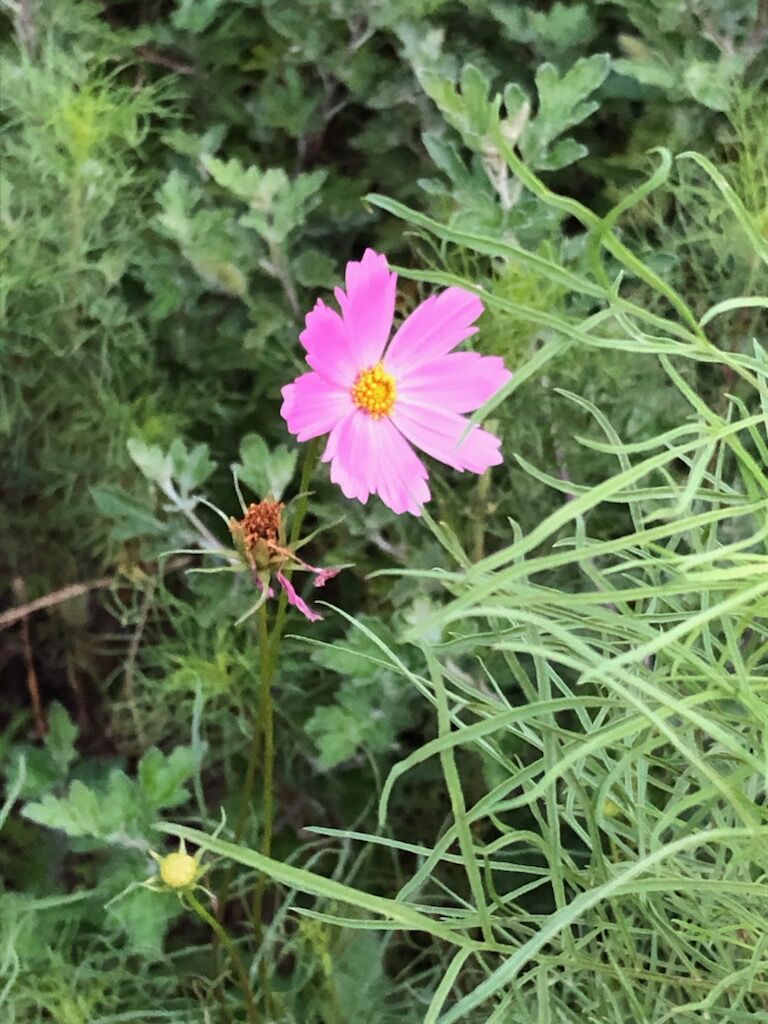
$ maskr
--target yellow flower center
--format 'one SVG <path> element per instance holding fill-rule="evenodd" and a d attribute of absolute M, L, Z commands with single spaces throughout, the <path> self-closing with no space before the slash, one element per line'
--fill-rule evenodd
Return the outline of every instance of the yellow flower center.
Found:
<path fill-rule="evenodd" d="M 360 372 L 356 379 L 351 392 L 352 399 L 355 404 L 370 415 L 377 419 L 387 415 L 391 412 L 396 400 L 396 383 L 394 377 L 383 368 L 383 364 L 379 362 L 374 366 Z"/>
<path fill-rule="evenodd" d="M 184 852 L 179 851 L 167 855 L 160 860 L 159 870 L 162 881 L 172 889 L 181 889 L 186 888 L 193 884 L 198 874 L 198 865 L 195 858 Z"/>

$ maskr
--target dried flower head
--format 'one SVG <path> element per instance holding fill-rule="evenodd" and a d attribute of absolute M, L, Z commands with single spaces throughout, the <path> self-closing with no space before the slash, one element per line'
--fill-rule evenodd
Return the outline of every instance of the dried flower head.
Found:
<path fill-rule="evenodd" d="M 311 621 L 318 621 L 323 617 L 313 610 L 297 593 L 285 571 L 296 569 L 312 572 L 315 586 L 320 587 L 339 572 L 338 568 L 324 569 L 310 565 L 287 546 L 282 518 L 284 504 L 267 498 L 257 503 L 252 503 L 247 507 L 241 520 L 230 517 L 229 526 L 236 549 L 245 563 L 250 567 L 254 581 L 261 592 L 260 600 L 241 619 L 246 617 L 274 593 L 270 584 L 273 573 L 289 602 Z"/>
<path fill-rule="evenodd" d="M 258 503 L 250 503 L 241 524 L 243 529 L 246 544 L 250 546 L 262 539 L 271 542 L 278 542 L 282 535 L 282 513 L 285 507 L 282 502 L 264 500 Z"/>
<path fill-rule="evenodd" d="M 233 516 L 229 521 L 230 531 L 239 553 L 255 572 L 269 571 L 277 565 L 278 567 L 290 560 L 290 553 L 284 552 L 285 540 L 282 519 L 283 503 L 267 500 L 256 503 L 252 503 L 248 506 L 242 519 L 237 521 Z"/>

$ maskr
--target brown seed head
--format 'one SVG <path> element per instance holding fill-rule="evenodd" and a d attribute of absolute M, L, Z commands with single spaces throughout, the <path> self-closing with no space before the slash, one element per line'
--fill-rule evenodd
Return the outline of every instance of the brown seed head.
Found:
<path fill-rule="evenodd" d="M 266 541 L 272 544 L 278 544 L 280 540 L 281 526 L 281 518 L 284 507 L 283 502 L 262 501 L 250 504 L 242 521 L 238 524 L 242 530 L 246 550 L 251 551 L 259 541 Z"/>

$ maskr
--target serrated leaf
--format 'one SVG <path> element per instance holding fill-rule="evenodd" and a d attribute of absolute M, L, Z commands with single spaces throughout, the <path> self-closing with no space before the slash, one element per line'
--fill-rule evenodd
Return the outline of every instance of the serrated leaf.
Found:
<path fill-rule="evenodd" d="M 95 793 L 77 779 L 71 786 L 67 798 L 59 798 L 47 793 L 39 802 L 28 804 L 23 810 L 24 816 L 35 823 L 62 830 L 68 835 L 73 837 L 99 834 L 100 824 L 100 808 L 98 798 Z"/>
<path fill-rule="evenodd" d="M 156 747 L 150 748 L 139 761 L 138 774 L 139 786 L 148 805 L 153 812 L 165 808 L 175 807 L 185 802 L 188 797 L 186 784 L 192 777 L 197 769 L 199 761 L 199 753 L 191 747 L 181 746 L 175 748 L 170 755 L 165 755 Z"/>
<path fill-rule="evenodd" d="M 179 5 L 171 16 L 171 22 L 176 29 L 194 34 L 199 34 L 203 32 L 210 26 L 224 0 L 179 0 Z"/>
<path fill-rule="evenodd" d="M 311 659 L 316 663 L 347 678 L 364 679 L 372 679 L 381 673 L 381 651 L 375 642 L 360 629 L 352 628 L 346 633 L 344 640 L 332 645 L 325 645 L 315 648 Z M 391 630 L 378 620 L 366 615 L 360 615 L 358 621 L 374 632 L 387 646 L 395 646 L 397 641 Z"/>
<path fill-rule="evenodd" d="M 529 14 L 530 27 L 550 46 L 563 51 L 583 46 L 593 38 L 597 30 L 597 25 L 586 4 L 582 3 L 567 5 L 558 0 L 548 11 L 531 10 Z"/>
<path fill-rule="evenodd" d="M 472 64 L 468 64 L 463 68 L 460 80 L 460 85 L 465 113 L 471 124 L 476 126 L 483 135 L 487 133 L 491 123 L 492 116 L 498 108 L 498 98 L 489 99 L 490 83 L 482 71 Z"/>
<path fill-rule="evenodd" d="M 610 68 L 610 57 L 606 54 L 597 54 L 579 59 L 562 77 L 553 64 L 546 62 L 538 68 L 535 78 L 538 95 L 538 107 L 536 117 L 527 124 L 521 138 L 520 148 L 525 159 L 535 168 L 552 169 L 547 162 L 550 157 L 549 151 L 554 140 L 566 130 L 583 121 L 597 109 L 598 103 L 586 98 L 604 82 Z M 560 154 L 551 161 L 554 166 L 565 166 L 562 162 L 568 155 L 568 148 L 561 148 Z M 577 153 L 573 144 L 569 143 L 571 153 Z"/>
<path fill-rule="evenodd" d="M 210 450 L 207 444 L 198 444 L 188 450 L 183 439 L 176 437 L 169 448 L 169 457 L 174 479 L 182 496 L 186 498 L 194 490 L 210 477 L 216 467 L 209 454 Z"/>
<path fill-rule="evenodd" d="M 422 140 L 433 163 L 455 183 L 470 176 L 464 162 L 460 155 L 456 145 L 443 135 L 435 132 L 427 132 L 422 135 Z"/>
<path fill-rule="evenodd" d="M 464 67 L 458 88 L 450 78 L 431 72 L 424 72 L 419 76 L 422 86 L 438 107 L 446 120 L 462 137 L 467 146 L 477 152 L 483 152 L 493 123 L 498 116 L 501 100 L 499 96 L 489 97 L 490 83 L 479 69 L 470 64 Z"/>
<path fill-rule="evenodd" d="M 178 170 L 172 170 L 157 193 L 161 209 L 157 217 L 158 223 L 164 228 L 166 233 L 176 240 L 182 247 L 190 243 L 192 235 L 192 220 L 195 210 L 203 194 Z"/>
<path fill-rule="evenodd" d="M 548 63 L 541 65 L 536 74 L 536 84 L 539 96 L 538 120 L 544 121 L 549 137 L 553 137 L 583 120 L 596 109 L 597 103 L 585 102 L 587 97 L 602 84 L 608 74 L 610 59 L 606 54 L 597 54 L 587 58 L 581 58 L 561 78 L 553 65 Z"/>
<path fill-rule="evenodd" d="M 367 634 L 358 628 L 351 628 L 341 642 L 316 647 L 312 655 L 312 661 L 342 676 L 343 680 L 336 695 L 335 704 L 317 707 L 305 726 L 318 751 L 318 763 L 324 771 L 352 757 L 361 747 L 373 752 L 384 751 L 392 746 L 397 731 L 409 715 L 409 703 L 405 696 L 401 680 L 395 678 L 381 662 L 382 651 Z M 388 647 L 396 644 L 394 633 L 379 621 L 367 616 L 361 616 L 360 621 L 378 635 Z"/>
<path fill-rule="evenodd" d="M 229 260 L 213 259 L 200 255 L 189 254 L 190 261 L 197 274 L 211 289 L 229 295 L 240 298 L 244 297 L 247 293 L 247 279 L 242 270 Z"/>
<path fill-rule="evenodd" d="M 204 168 L 217 184 L 247 203 L 259 205 L 273 197 L 288 180 L 284 172 L 264 172 L 257 166 L 244 167 L 240 161 L 234 158 L 226 161 L 205 153 L 200 161 Z"/>
<path fill-rule="evenodd" d="M 132 498 L 120 489 L 101 486 L 91 486 L 89 491 L 100 513 L 113 521 L 115 526 L 112 532 L 115 539 L 119 541 L 145 536 L 155 536 L 164 533 L 164 527 L 154 516 Z"/>
<path fill-rule="evenodd" d="M 587 147 L 569 137 L 557 141 L 551 145 L 546 155 L 537 162 L 537 169 L 554 171 L 570 165 L 586 156 L 588 152 Z"/>
<path fill-rule="evenodd" d="M 6 791 L 17 790 L 20 798 L 24 800 L 39 798 L 58 784 L 61 779 L 61 772 L 53 760 L 49 750 L 36 746 L 21 744 L 12 748 L 10 762 L 6 770 Z"/>
<path fill-rule="evenodd" d="M 127 448 L 131 458 L 146 478 L 162 486 L 171 479 L 171 466 L 170 461 L 159 445 L 148 445 L 139 438 L 130 438 L 127 442 Z"/>
<path fill-rule="evenodd" d="M 251 314 L 253 326 L 248 329 L 243 337 L 242 342 L 244 349 L 258 352 L 263 348 L 266 341 L 280 330 L 290 324 L 284 308 L 262 295 L 258 295 L 251 305 Z"/>
<path fill-rule="evenodd" d="M 503 101 L 506 114 L 506 120 L 509 122 L 515 122 L 521 115 L 523 111 L 529 104 L 528 96 L 524 89 L 517 83 L 508 83 L 505 87 L 503 93 Z"/>
<path fill-rule="evenodd" d="M 310 288 L 331 288 L 338 279 L 338 275 L 336 261 L 330 256 L 318 249 L 308 247 L 303 249 L 293 261 L 294 276 L 301 285 Z"/>
<path fill-rule="evenodd" d="M 258 108 L 259 115 L 264 123 L 281 130 L 294 138 L 298 138 L 307 132 L 313 120 L 316 120 L 319 100 L 316 89 L 306 85 L 304 78 L 295 67 L 282 65 L 278 87 L 265 91 L 261 96 Z"/>
<path fill-rule="evenodd" d="M 238 220 L 241 225 L 255 230 L 271 245 L 283 243 L 295 228 L 304 223 L 307 214 L 317 201 L 317 194 L 328 176 L 324 169 L 298 175 L 291 180 L 282 168 L 268 168 L 263 171 L 256 166 L 244 167 L 237 158 L 226 161 L 205 154 L 200 160 L 215 182 L 249 205 L 249 211 Z"/>
<path fill-rule="evenodd" d="M 386 999 L 387 985 L 383 959 L 385 946 L 380 936 L 374 932 L 355 932 L 336 952 L 334 958 L 334 981 L 344 1021 L 354 1021 L 366 1019 L 369 1015 L 370 1007 L 382 1005 Z"/>
<path fill-rule="evenodd" d="M 92 837 L 106 840 L 120 833 L 135 834 L 139 815 L 135 797 L 135 788 L 129 778 L 120 770 L 114 769 L 110 774 L 105 791 L 100 793 L 79 780 L 73 781 L 66 795 L 60 798 L 47 793 L 39 802 L 28 804 L 23 811 L 24 816 L 38 824 L 63 831 L 71 837 Z"/>
<path fill-rule="evenodd" d="M 306 731 L 315 744 L 318 754 L 318 765 L 323 770 L 329 770 L 354 756 L 359 749 L 366 746 L 373 750 L 387 749 L 393 739 L 390 722 L 373 719 L 371 704 L 366 694 L 359 691 L 357 695 L 347 693 L 345 703 L 317 708 L 305 726 Z"/>
<path fill-rule="evenodd" d="M 710 109 L 720 112 L 725 112 L 730 108 L 733 97 L 733 90 L 732 69 L 722 62 L 704 61 L 697 61 L 690 64 L 685 71 L 683 77 L 684 86 L 693 99 Z"/>
<path fill-rule="evenodd" d="M 78 728 L 72 721 L 63 706 L 59 702 L 55 702 L 49 707 L 48 722 L 49 729 L 45 739 L 45 744 L 54 762 L 63 774 L 76 757 L 75 743 L 78 733 Z"/>
<path fill-rule="evenodd" d="M 651 86 L 670 91 L 679 86 L 679 78 L 675 71 L 664 65 L 650 54 L 647 59 L 639 59 L 619 58 L 613 61 L 613 68 L 616 73 L 633 78 L 643 85 Z"/>
<path fill-rule="evenodd" d="M 238 478 L 256 493 L 262 499 L 270 494 L 277 499 L 281 498 L 293 476 L 298 456 L 297 449 L 279 445 L 271 449 L 260 435 L 253 433 L 243 438 L 240 447 L 241 462 L 234 465 L 233 468 Z"/>
<path fill-rule="evenodd" d="M 153 958 L 161 956 L 165 937 L 170 922 L 181 913 L 181 906 L 176 896 L 169 892 L 154 892 L 144 888 L 135 888 L 110 904 L 108 912 L 126 934 L 130 947 L 137 953 Z"/>

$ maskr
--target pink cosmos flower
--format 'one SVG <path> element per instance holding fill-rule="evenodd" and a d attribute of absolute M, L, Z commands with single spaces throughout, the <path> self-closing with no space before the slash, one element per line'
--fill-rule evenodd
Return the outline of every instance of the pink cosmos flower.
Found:
<path fill-rule="evenodd" d="M 464 437 L 469 422 L 462 414 L 477 410 L 512 377 L 501 358 L 451 350 L 478 330 L 473 325 L 484 309 L 478 297 L 455 286 L 422 302 L 405 320 L 388 343 L 395 309 L 396 274 L 389 271 L 386 257 L 367 248 L 361 261 L 346 264 L 346 290 L 335 289 L 341 315 L 319 300 L 307 317 L 301 338 L 311 370 L 284 387 L 281 414 L 299 442 L 329 434 L 322 460 L 331 463 L 330 476 L 346 496 L 365 503 L 373 492 L 394 512 L 418 514 L 430 495 L 427 470 L 411 445 L 457 470 L 480 473 L 502 461 L 499 439 L 476 426 Z"/>

